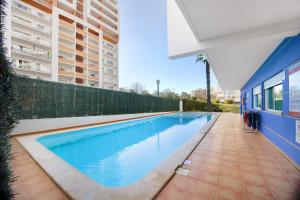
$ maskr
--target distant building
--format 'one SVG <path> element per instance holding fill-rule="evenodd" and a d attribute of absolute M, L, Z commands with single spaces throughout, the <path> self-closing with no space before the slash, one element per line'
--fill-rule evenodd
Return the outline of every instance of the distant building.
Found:
<path fill-rule="evenodd" d="M 233 100 L 235 103 L 239 103 L 240 101 L 240 90 L 222 90 L 222 89 L 218 84 L 216 92 L 216 97 L 219 101 L 223 103 L 224 102 L 227 100 Z"/>
<path fill-rule="evenodd" d="M 119 86 L 118 73 L 119 75 L 118 62 L 119 24 L 119 16 L 117 0 L 51 0 L 10 0 L 8 8 L 7 28 L 8 32 L 7 38 L 8 44 L 8 56 L 12 58 L 14 62 L 14 68 L 17 74 L 28 77 L 58 82 L 117 90 Z"/>

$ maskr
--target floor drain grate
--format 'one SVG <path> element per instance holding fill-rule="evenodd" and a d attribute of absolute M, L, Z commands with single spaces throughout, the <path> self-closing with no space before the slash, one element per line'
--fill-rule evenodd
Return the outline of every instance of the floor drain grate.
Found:
<path fill-rule="evenodd" d="M 176 173 L 184 176 L 187 176 L 190 170 L 182 168 L 178 168 L 176 171 Z"/>
<path fill-rule="evenodd" d="M 190 165 L 192 161 L 190 160 L 185 160 L 184 163 L 184 165 Z"/>

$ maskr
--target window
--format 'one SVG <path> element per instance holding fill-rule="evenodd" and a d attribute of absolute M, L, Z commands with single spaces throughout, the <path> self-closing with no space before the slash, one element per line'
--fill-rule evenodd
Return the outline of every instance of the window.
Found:
<path fill-rule="evenodd" d="M 282 92 L 283 88 L 282 87 L 282 81 L 284 80 L 284 76 L 285 76 L 284 72 L 282 72 L 280 73 L 268 80 L 264 82 L 265 100 L 265 110 L 270 111 L 282 111 L 282 103 L 283 99 Z"/>
<path fill-rule="evenodd" d="M 43 26 L 39 24 L 37 24 L 37 28 L 40 30 L 44 30 L 44 26 Z"/>
<path fill-rule="evenodd" d="M 261 109 L 261 87 L 260 85 L 254 88 L 253 89 L 253 108 L 257 109 Z"/>
<path fill-rule="evenodd" d="M 43 14 L 39 12 L 37 12 L 37 16 L 42 17 L 40 18 L 44 18 L 44 14 Z"/>
<path fill-rule="evenodd" d="M 106 68 L 106 72 L 110 74 L 113 74 L 113 69 L 110 68 Z"/>
<path fill-rule="evenodd" d="M 111 65 L 115 64 L 110 60 L 106 60 L 106 64 Z"/>
<path fill-rule="evenodd" d="M 16 7 L 20 8 L 21 9 L 26 11 L 30 11 L 31 10 L 27 7 L 19 3 L 15 2 Z"/>

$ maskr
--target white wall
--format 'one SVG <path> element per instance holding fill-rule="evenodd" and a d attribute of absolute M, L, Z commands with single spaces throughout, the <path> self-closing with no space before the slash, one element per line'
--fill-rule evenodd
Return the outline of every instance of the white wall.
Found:
<path fill-rule="evenodd" d="M 139 117 L 152 116 L 150 115 L 161 114 L 165 113 L 167 112 L 163 112 L 159 113 L 147 113 L 131 114 L 113 115 L 91 116 L 81 117 L 59 118 L 36 119 L 22 120 L 21 119 L 17 125 L 16 125 L 11 134 L 11 135 L 15 135 L 27 133 L 37 132 L 41 131 L 59 129 L 77 126 L 80 126 L 106 122 L 119 120 L 130 119 Z"/>

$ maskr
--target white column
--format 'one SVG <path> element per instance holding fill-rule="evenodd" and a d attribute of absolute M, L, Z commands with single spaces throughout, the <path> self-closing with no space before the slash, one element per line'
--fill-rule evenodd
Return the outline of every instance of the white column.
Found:
<path fill-rule="evenodd" d="M 104 87 L 103 83 L 104 79 L 104 66 L 102 62 L 103 56 L 103 33 L 102 30 L 99 34 L 99 88 L 103 88 Z"/>
<path fill-rule="evenodd" d="M 182 112 L 183 112 L 183 100 L 180 100 L 179 105 L 179 111 Z"/>
<path fill-rule="evenodd" d="M 5 32 L 4 36 L 5 38 L 4 42 L 6 49 L 7 47 L 7 53 L 6 51 L 7 57 L 11 57 L 11 8 L 12 4 L 11 6 L 11 1 L 7 1 L 7 7 L 5 8 L 6 18 L 5 16 L 4 26 L 5 30 L 3 31 Z"/>
<path fill-rule="evenodd" d="M 51 72 L 52 70 L 52 81 L 58 82 L 58 40 L 59 22 L 59 15 L 58 11 L 56 7 L 53 7 L 52 14 L 52 51 Z"/>

